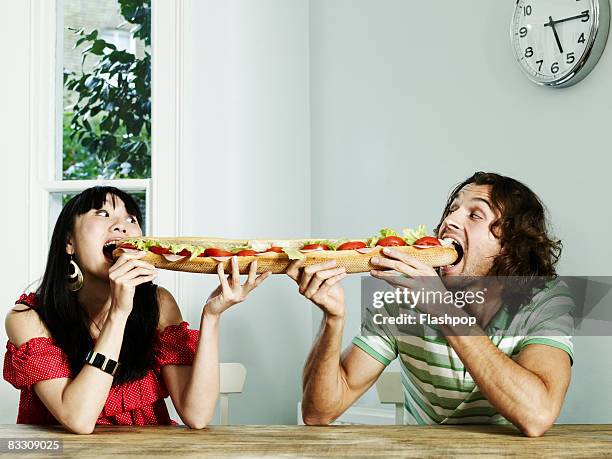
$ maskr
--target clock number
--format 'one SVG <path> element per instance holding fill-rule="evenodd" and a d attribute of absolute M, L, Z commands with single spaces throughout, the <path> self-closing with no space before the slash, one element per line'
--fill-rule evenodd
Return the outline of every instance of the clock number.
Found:
<path fill-rule="evenodd" d="M 582 33 L 579 38 L 578 41 L 578 43 L 585 43 L 585 38 L 584 33 Z"/>
<path fill-rule="evenodd" d="M 558 62 L 556 62 L 552 64 L 551 68 L 551 72 L 554 74 L 558 73 L 559 71 L 559 67 Z"/>
<path fill-rule="evenodd" d="M 527 47 L 525 51 L 525 57 L 529 58 L 533 56 L 534 54 L 533 48 L 531 47 Z"/>
<path fill-rule="evenodd" d="M 528 31 L 527 27 L 521 27 L 519 31 L 520 36 L 521 38 L 525 38 L 527 36 L 528 32 Z"/>
<path fill-rule="evenodd" d="M 566 58 L 566 62 L 567 64 L 571 64 L 575 62 L 575 59 L 574 52 L 571 52 L 567 54 Z"/>
<path fill-rule="evenodd" d="M 524 16 L 530 16 L 532 13 L 532 6 L 530 5 L 526 5 L 524 8 Z"/>
<path fill-rule="evenodd" d="M 590 18 L 589 10 L 585 10 L 587 11 L 583 11 L 582 14 L 586 16 L 580 21 L 583 22 L 587 22 L 591 19 Z"/>
<path fill-rule="evenodd" d="M 536 61 L 536 64 L 539 64 L 538 71 L 541 71 L 542 70 L 542 66 L 544 61 L 543 60 L 540 60 Z"/>

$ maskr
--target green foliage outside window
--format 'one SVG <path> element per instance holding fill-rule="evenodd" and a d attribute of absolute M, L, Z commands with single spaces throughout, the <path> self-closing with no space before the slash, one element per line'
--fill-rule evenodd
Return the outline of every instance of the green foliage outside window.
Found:
<path fill-rule="evenodd" d="M 98 30 L 75 30 L 75 48 L 82 49 L 81 72 L 64 71 L 64 87 L 75 99 L 63 116 L 63 179 L 101 179 L 150 178 L 151 132 L 151 6 L 149 0 L 118 0 L 121 14 L 130 28 L 133 38 L 141 40 L 145 47 L 142 58 L 124 50 L 119 50 L 115 45 L 100 38 Z M 94 62 L 90 70 L 85 70 L 84 62 Z"/>

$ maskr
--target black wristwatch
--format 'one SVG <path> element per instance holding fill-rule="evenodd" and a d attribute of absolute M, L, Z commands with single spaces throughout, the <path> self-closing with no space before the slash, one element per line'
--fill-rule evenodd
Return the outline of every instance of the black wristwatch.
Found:
<path fill-rule="evenodd" d="M 107 357 L 101 354 L 92 350 L 87 353 L 85 358 L 85 362 L 113 376 L 114 376 L 119 366 L 118 362 Z"/>

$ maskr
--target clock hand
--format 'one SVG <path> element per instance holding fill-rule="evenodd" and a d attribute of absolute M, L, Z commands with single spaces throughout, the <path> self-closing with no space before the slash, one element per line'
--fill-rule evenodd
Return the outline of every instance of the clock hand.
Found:
<path fill-rule="evenodd" d="M 559 48 L 560 53 L 563 54 L 563 50 L 557 31 L 555 27 L 555 23 L 559 21 L 553 21 L 552 17 L 550 15 L 549 17 L 549 22 L 544 25 L 546 28 L 546 26 L 550 26 L 552 28 L 557 44 Z"/>
<path fill-rule="evenodd" d="M 559 20 L 553 21 L 554 24 L 557 24 L 565 22 L 572 20 L 578 19 L 586 17 L 590 17 L 588 13 L 582 13 L 582 14 L 566 18 Z"/>

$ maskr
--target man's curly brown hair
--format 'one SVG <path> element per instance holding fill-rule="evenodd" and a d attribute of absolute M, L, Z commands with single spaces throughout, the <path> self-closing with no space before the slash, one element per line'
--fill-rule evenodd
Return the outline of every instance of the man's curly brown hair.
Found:
<path fill-rule="evenodd" d="M 522 183 L 514 179 L 494 173 L 477 172 L 455 187 L 449 197 L 440 221 L 436 229 L 436 233 L 449 213 L 451 205 L 460 191 L 469 184 L 490 186 L 490 196 L 493 208 L 501 215 L 490 226 L 491 232 L 499 238 L 502 251 L 495 259 L 489 275 L 494 276 L 517 276 L 528 278 L 557 276 L 555 266 L 561 255 L 562 243 L 550 235 L 545 206 L 534 192 Z"/>

